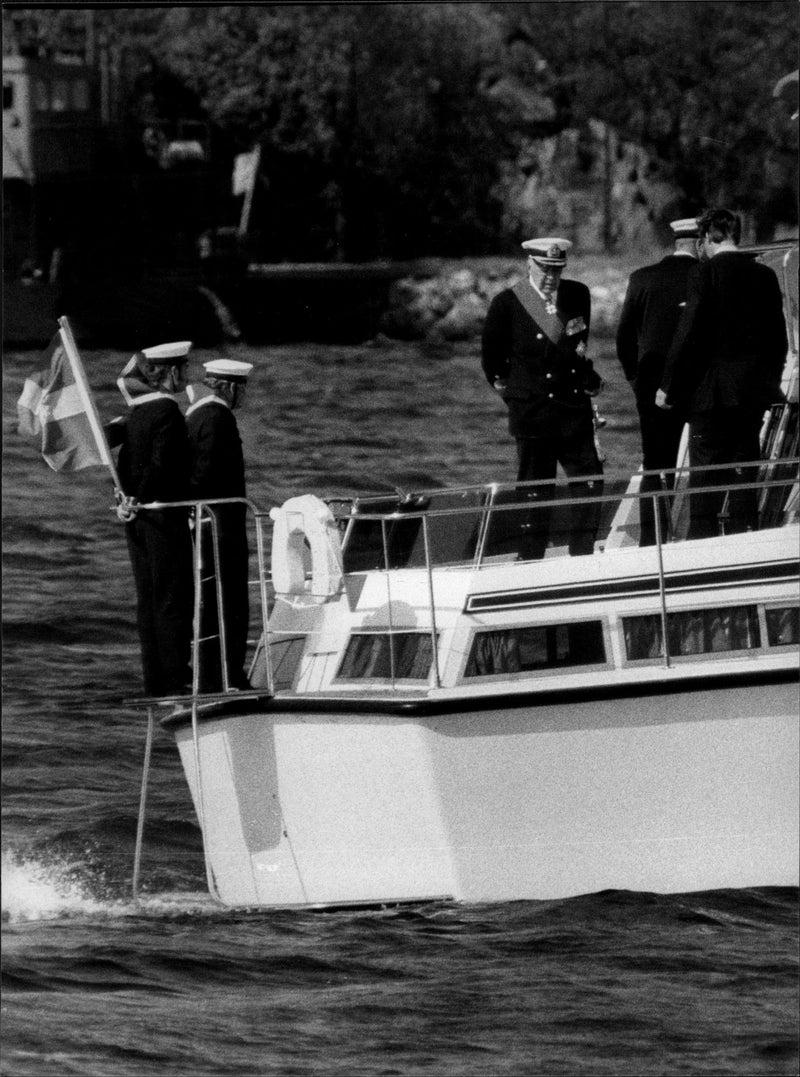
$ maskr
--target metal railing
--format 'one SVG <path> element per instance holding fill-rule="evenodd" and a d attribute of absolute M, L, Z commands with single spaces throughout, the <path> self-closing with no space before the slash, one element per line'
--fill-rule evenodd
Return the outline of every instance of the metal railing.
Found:
<path fill-rule="evenodd" d="M 360 499 L 337 499 L 338 510 L 334 514 L 345 528 L 344 553 L 347 570 L 348 543 L 353 543 L 357 524 L 379 523 L 383 563 L 372 568 L 386 578 L 387 633 L 390 639 L 407 628 L 395 628 L 393 621 L 392 575 L 412 567 L 426 572 L 435 686 L 441 687 L 441 676 L 433 570 L 468 567 L 477 572 L 489 565 L 487 550 L 492 523 L 499 515 L 592 504 L 619 506 L 626 501 L 652 501 L 655 542 L 646 548 L 653 551 L 657 578 L 665 665 L 670 666 L 668 639 L 668 581 L 664 565 L 664 547 L 686 541 L 671 524 L 668 535 L 663 533 L 663 520 L 673 515 L 659 510 L 662 502 L 676 507 L 676 500 L 717 493 L 722 498 L 731 491 L 730 483 L 708 483 L 709 473 L 730 475 L 733 466 L 726 464 L 703 467 L 704 485 L 687 486 L 682 483 L 697 477 L 700 470 L 687 467 L 636 473 L 643 478 L 650 477 L 664 483 L 661 489 L 634 489 L 576 497 L 563 496 L 532 502 L 525 497 L 527 490 L 553 486 L 549 481 L 500 483 L 397 494 L 398 505 L 394 511 L 369 511 L 370 503 L 386 503 L 386 495 Z M 765 476 L 750 482 L 736 482 L 736 491 L 752 490 L 763 494 L 771 490 L 783 491 L 782 524 L 800 518 L 800 501 L 798 497 L 798 457 L 769 461 L 745 461 L 734 465 L 744 473 L 753 469 L 765 469 Z M 444 518 L 468 518 L 478 516 L 473 554 L 460 560 L 438 559 L 431 543 L 430 522 Z M 392 555 L 390 529 L 393 525 L 411 525 L 419 520 L 424 556 L 423 564 L 396 563 Z M 484 502 L 480 507 L 421 507 L 426 498 L 482 493 Z M 606 485 L 622 475 L 630 480 L 630 473 L 612 473 L 574 478 L 572 482 L 604 479 Z M 396 687 L 393 649 L 390 644 L 390 686 Z M 598 534 L 597 553 L 602 553 L 611 534 Z M 724 502 L 719 515 L 719 534 L 725 534 Z M 514 500 L 501 504 L 498 499 L 507 492 L 516 495 Z M 498 559 L 511 560 L 510 552 Z"/>
<path fill-rule="evenodd" d="M 550 482 L 495 483 L 397 494 L 395 509 L 369 512 L 369 505 L 386 504 L 386 496 L 332 499 L 328 503 L 344 534 L 345 571 L 356 524 L 379 523 L 382 564 L 374 567 L 386 580 L 388 634 L 391 640 L 402 630 L 393 624 L 392 575 L 410 566 L 393 562 L 390 530 L 394 524 L 419 521 L 422 542 L 422 568 L 426 575 L 434 685 L 441 688 L 441 671 L 433 569 L 459 567 L 479 571 L 487 567 L 491 523 L 502 514 L 587 504 L 620 506 L 624 501 L 652 499 L 660 613 L 665 665 L 670 665 L 667 597 L 668 589 L 663 557 L 664 547 L 680 540 L 674 527 L 664 536 L 660 503 L 675 504 L 677 498 L 701 492 L 724 494 L 730 490 L 728 483 L 687 488 L 681 484 L 691 476 L 691 468 L 677 468 L 662 472 L 639 472 L 640 477 L 658 477 L 664 488 L 643 491 L 626 486 L 626 490 L 578 497 L 555 497 L 532 502 L 525 496 L 532 488 L 553 486 Z M 248 584 L 258 588 L 260 619 L 250 671 L 251 677 L 261 656 L 264 662 L 264 686 L 247 691 L 236 691 L 236 700 L 277 696 L 270 648 L 280 634 L 270 628 L 269 588 L 264 527 L 271 517 L 246 498 L 151 502 L 137 507 L 137 511 L 193 510 L 195 523 L 192 664 L 192 696 L 169 700 L 190 708 L 198 811 L 210 893 L 218 896 L 207 853 L 203 783 L 198 726 L 201 706 L 231 699 L 224 618 L 224 570 L 219 553 L 219 525 L 212 509 L 228 505 L 243 505 L 252 516 L 256 540 L 257 577 Z M 201 693 L 201 637 L 203 577 L 202 527 L 211 526 L 222 689 L 219 693 Z M 763 491 L 784 490 L 782 514 L 784 523 L 800 517 L 798 490 L 798 457 L 769 461 L 751 461 L 736 465 L 742 469 L 762 469 L 762 477 L 756 481 L 737 484 L 737 488 Z M 474 548 L 469 556 L 460 560 L 438 560 L 431 534 L 432 523 L 441 519 L 460 520 L 476 516 Z M 149 711 L 133 873 L 133 895 L 138 896 L 147 789 L 154 727 L 154 705 L 165 700 L 144 699 Z M 440 496 L 476 495 L 481 504 L 438 508 L 422 506 Z M 397 688 L 394 649 L 390 641 L 390 689 Z M 608 472 L 602 478 L 606 487 L 622 477 L 630 481 L 630 473 Z M 731 464 L 704 467 L 704 473 L 731 471 Z M 586 476 L 572 481 L 599 480 L 601 476 Z M 604 539 L 598 537 L 598 552 L 602 552 Z M 513 493 L 513 500 L 501 499 Z"/>

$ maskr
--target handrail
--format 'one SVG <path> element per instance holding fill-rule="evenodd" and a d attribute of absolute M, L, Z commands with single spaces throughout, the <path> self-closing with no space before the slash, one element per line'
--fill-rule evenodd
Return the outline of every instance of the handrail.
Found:
<path fill-rule="evenodd" d="M 361 507 L 373 502 L 385 501 L 394 495 L 400 504 L 412 498 L 432 498 L 444 494 L 495 493 L 554 485 L 551 479 L 536 480 L 517 480 L 415 489 L 409 493 L 399 491 L 360 495 L 330 497 L 325 500 L 331 506 L 338 504 Z M 603 472 L 570 476 L 567 485 L 590 481 L 603 481 L 607 484 L 616 480 L 630 480 L 633 473 L 644 477 L 673 476 L 677 479 L 698 472 L 730 471 L 732 467 L 747 469 L 751 468 L 758 469 L 777 464 L 791 464 L 800 465 L 800 455 L 770 459 L 762 458 L 696 467 L 685 465 L 672 468 L 651 469 L 632 472 L 627 469 L 611 469 Z M 457 509 L 433 510 L 443 514 L 460 511 L 475 511 L 478 506 L 471 506 L 464 510 Z M 410 510 L 397 514 L 403 518 L 410 518 L 426 510 Z M 649 491 L 644 494 L 635 493 L 626 495 L 635 497 L 649 496 Z M 368 513 L 359 511 L 358 519 L 368 518 Z M 595 500 L 604 495 L 594 495 L 588 500 Z M 342 519 L 350 519 L 349 514 L 336 517 Z M 624 496 L 619 494 L 606 497 Z"/>
<path fill-rule="evenodd" d="M 370 502 L 386 502 L 387 494 L 370 495 L 364 498 L 331 498 L 329 502 L 340 526 L 347 524 L 348 535 L 353 522 L 380 521 L 390 623 L 389 635 L 397 634 L 392 619 L 392 571 L 387 526 L 391 522 L 421 520 L 423 525 L 424 561 L 423 569 L 427 574 L 437 684 L 440 676 L 436 631 L 432 571 L 436 561 L 428 528 L 429 521 L 436 518 L 480 516 L 474 553 L 466 563 L 478 571 L 484 562 L 491 521 L 495 514 L 531 508 L 531 502 L 523 496 L 528 489 L 552 485 L 551 480 L 529 480 L 434 488 L 427 491 L 413 491 L 413 498 L 422 500 L 439 496 L 478 493 L 485 496 L 481 504 L 417 507 L 400 508 L 401 498 L 411 501 L 411 496 L 397 491 L 398 504 L 389 511 L 370 510 Z M 199 522 L 207 510 L 217 506 L 240 504 L 254 515 L 258 579 L 248 583 L 259 588 L 261 626 L 251 667 L 252 672 L 263 650 L 265 685 L 252 693 L 257 696 L 275 696 L 275 684 L 271 645 L 276 635 L 270 628 L 267 559 L 263 521 L 269 521 L 269 512 L 262 510 L 249 498 L 190 499 L 173 502 L 150 502 L 137 506 L 137 511 L 162 511 L 166 509 L 194 509 Z M 561 495 L 538 500 L 535 507 L 617 503 L 627 500 L 652 499 L 657 526 L 655 543 L 662 596 L 665 590 L 662 550 L 666 540 L 657 508 L 660 499 L 673 500 L 679 491 L 675 488 L 647 490 L 630 490 L 631 472 L 613 469 L 603 475 L 606 485 L 602 493 L 568 497 L 569 485 L 561 488 Z M 800 466 L 800 456 L 737 462 L 737 468 L 762 470 L 762 478 L 736 484 L 739 490 L 784 488 L 797 482 L 797 478 L 790 475 L 774 478 L 765 477 L 779 469 Z M 199 623 L 198 592 L 196 588 L 194 613 L 192 699 L 199 697 Z M 687 465 L 675 468 L 637 472 L 640 477 L 665 475 L 688 476 L 694 470 Z M 214 514 L 210 513 L 218 587 L 224 586 L 219 573 L 218 536 Z M 225 698 L 230 690 L 226 663 L 222 661 L 223 689 L 222 693 L 202 693 L 205 700 Z M 718 464 L 696 469 L 706 473 L 729 472 L 732 464 Z M 729 483 L 702 486 L 703 493 L 719 493 L 729 490 Z M 626 488 L 607 493 L 608 485 L 616 479 L 625 479 Z M 396 680 L 395 655 L 390 647 L 391 683 Z M 498 504 L 499 494 L 509 491 L 520 496 Z M 220 616 L 221 652 L 225 652 L 224 625 Z M 593 476 L 574 476 L 569 483 L 586 481 Z M 218 609 L 222 610 L 221 592 L 217 591 Z M 196 584 L 199 566 L 195 564 Z M 199 540 L 195 556 L 199 557 Z"/>
<path fill-rule="evenodd" d="M 409 511 L 369 512 L 348 513 L 334 518 L 340 521 L 406 521 L 416 519 L 485 513 L 488 506 L 471 505 L 440 508 L 423 508 Z M 663 490 L 629 491 L 586 495 L 575 497 L 562 496 L 537 500 L 534 507 L 620 501 L 626 499 L 640 500 L 652 497 L 672 499 L 676 496 L 676 490 Z M 738 489 L 762 489 L 787 486 L 792 480 L 787 477 L 736 483 Z M 505 512 L 522 508 L 531 509 L 532 503 L 524 498 L 517 501 L 493 505 L 492 512 Z M 531 482 L 508 483 L 508 489 L 515 490 L 535 486 L 547 485 L 552 486 L 552 482 L 537 480 Z M 688 492 L 722 492 L 730 490 L 729 484 L 719 485 L 705 485 Z M 771 467 L 775 464 L 800 462 L 792 460 L 769 461 Z M 754 465 L 747 463 L 735 464 L 736 468 L 746 468 Z M 575 478 L 569 484 L 587 481 L 583 478 Z M 660 472 L 644 472 L 640 475 L 658 475 Z M 717 467 L 721 471 L 717 465 L 709 465 L 704 471 Z M 732 465 L 725 465 L 724 469 L 730 471 Z"/>
<path fill-rule="evenodd" d="M 263 512 L 249 497 L 190 499 L 166 502 L 156 501 L 136 505 L 136 512 L 159 511 L 175 509 L 192 509 L 195 513 L 197 539 L 192 554 L 194 588 L 192 622 L 192 675 L 191 696 L 179 699 L 194 702 L 202 695 L 204 700 L 225 699 L 231 692 L 226 660 L 227 650 L 226 628 L 223 614 L 224 582 L 221 571 L 218 522 L 210 508 L 228 505 L 242 505 L 254 515 L 258 577 L 256 582 L 260 592 L 261 625 L 253 661 L 258 657 L 260 642 L 264 640 L 266 680 L 266 687 L 251 694 L 261 696 L 274 694 L 274 679 L 269 644 L 269 608 L 263 527 L 263 519 L 269 519 L 269 512 Z M 222 692 L 200 692 L 200 653 L 201 633 L 202 569 L 202 527 L 210 522 L 211 526 L 212 548 L 217 606 L 217 629 L 219 641 Z M 177 700 L 175 695 L 167 697 L 150 697 L 137 701 L 150 704 L 164 699 Z M 248 579 L 248 587 L 252 587 L 254 581 Z M 245 693 L 237 692 L 240 699 Z"/>

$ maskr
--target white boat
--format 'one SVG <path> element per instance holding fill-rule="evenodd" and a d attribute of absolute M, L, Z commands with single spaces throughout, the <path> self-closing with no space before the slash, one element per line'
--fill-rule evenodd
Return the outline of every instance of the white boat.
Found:
<path fill-rule="evenodd" d="M 346 906 L 446 899 L 471 902 L 559 898 L 611 888 L 663 892 L 799 884 L 798 681 L 800 518 L 795 433 L 789 457 L 760 464 L 761 526 L 755 531 L 689 540 L 680 538 L 686 493 L 671 504 L 674 528 L 652 547 L 637 546 L 638 476 L 606 476 L 605 520 L 592 556 L 572 557 L 555 545 L 542 561 L 517 561 L 515 538 L 521 522 L 514 486 L 491 485 L 327 502 L 307 495 L 255 516 L 263 629 L 251 670 L 252 691 L 186 698 L 161 723 L 174 734 L 202 831 L 210 891 L 226 906 Z M 797 406 L 781 410 L 785 430 L 796 430 Z M 271 574 L 266 570 L 265 533 L 272 522 Z"/>

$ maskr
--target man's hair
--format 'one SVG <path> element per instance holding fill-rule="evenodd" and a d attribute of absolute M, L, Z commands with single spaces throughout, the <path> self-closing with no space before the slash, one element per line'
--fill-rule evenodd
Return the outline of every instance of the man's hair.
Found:
<path fill-rule="evenodd" d="M 698 219 L 698 227 L 701 238 L 707 236 L 712 242 L 717 243 L 729 240 L 738 246 L 741 236 L 741 220 L 739 215 L 725 209 L 708 209 Z"/>
<path fill-rule="evenodd" d="M 141 380 L 152 389 L 158 389 L 168 373 L 173 366 L 182 366 L 183 360 L 164 360 L 156 362 L 140 353 L 136 353 L 137 363 L 137 371 Z"/>

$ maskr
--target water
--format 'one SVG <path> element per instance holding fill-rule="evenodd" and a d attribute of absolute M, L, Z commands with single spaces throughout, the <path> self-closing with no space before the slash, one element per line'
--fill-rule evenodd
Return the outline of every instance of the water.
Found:
<path fill-rule="evenodd" d="M 122 528 L 111 512 L 111 487 L 102 470 L 55 476 L 15 435 L 14 405 L 26 373 L 37 367 L 37 355 L 10 353 L 4 358 L 4 513 L 3 1075 L 157 1075 L 365 1074 L 797 1074 L 797 890 L 748 890 L 665 896 L 611 892 L 565 900 L 462 907 L 446 904 L 363 912 L 227 912 L 207 895 L 199 833 L 174 745 L 164 733 L 155 739 L 139 904 L 131 902 L 130 885 L 145 734 L 144 713 L 130 701 L 141 692 L 132 587 Z M 513 479 L 513 446 L 506 433 L 504 407 L 484 383 L 475 346 L 448 348 L 296 345 L 262 350 L 236 346 L 225 354 L 256 363 L 245 412 L 240 413 L 251 497 L 264 508 L 300 492 L 337 493 Z M 608 467 L 628 467 L 639 458 L 633 399 L 612 358 L 610 342 L 600 342 L 598 366 L 609 383 L 601 401 L 608 422 L 603 437 Z M 118 412 L 115 377 L 128 355 L 94 352 L 83 357 L 104 418 Z M 198 362 L 220 353 L 195 352 Z"/>

